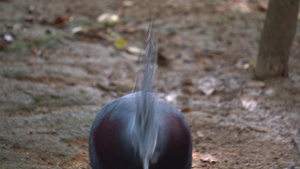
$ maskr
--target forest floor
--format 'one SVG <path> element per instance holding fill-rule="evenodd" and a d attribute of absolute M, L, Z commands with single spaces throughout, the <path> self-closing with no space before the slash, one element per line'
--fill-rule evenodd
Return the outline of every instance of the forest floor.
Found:
<path fill-rule="evenodd" d="M 94 118 L 103 105 L 112 100 L 132 92 L 137 74 L 141 69 L 137 54 L 124 49 L 125 45 L 144 48 L 147 35 L 148 20 L 152 17 L 159 58 L 155 84 L 159 97 L 170 102 L 183 112 L 191 128 L 194 146 L 193 159 L 193 169 L 212 168 L 287 168 L 291 167 L 300 168 L 300 25 L 290 53 L 289 66 L 289 78 L 275 79 L 260 81 L 254 78 L 253 71 L 258 51 L 258 43 L 266 12 L 267 0 L 209 0 L 197 1 L 169 0 L 165 1 L 153 0 L 148 2 L 140 1 L 104 0 L 100 1 L 60 0 L 0 0 L 0 7 L 0 127 L 0 168 L 89 168 L 88 147 L 89 131 Z M 115 25 L 109 26 L 98 23 L 96 18 L 103 13 L 115 13 L 121 18 Z"/>

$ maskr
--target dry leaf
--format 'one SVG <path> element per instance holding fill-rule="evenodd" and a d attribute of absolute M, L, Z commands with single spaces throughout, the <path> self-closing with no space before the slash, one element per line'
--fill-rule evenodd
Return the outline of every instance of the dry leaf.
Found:
<path fill-rule="evenodd" d="M 122 49 L 126 47 L 127 43 L 127 42 L 124 38 L 120 37 L 122 38 L 118 38 L 114 43 L 114 46 L 118 49 Z"/>
<path fill-rule="evenodd" d="M 193 86 L 185 86 L 182 90 L 183 93 L 191 95 L 191 94 L 195 94 L 197 91 L 197 89 Z"/>
<path fill-rule="evenodd" d="M 36 49 L 32 49 L 30 50 L 31 54 L 36 55 L 38 55 L 38 51 Z"/>
<path fill-rule="evenodd" d="M 74 33 L 74 34 L 86 37 L 93 38 L 104 39 L 108 39 L 107 37 L 109 36 L 106 36 L 101 32 L 97 26 L 91 26 L 87 27 L 81 26 L 77 26 L 79 27 L 75 27 L 72 29 L 72 33 Z"/>
<path fill-rule="evenodd" d="M 8 34 L 4 34 L 3 39 L 8 42 L 12 42 L 14 39 L 14 37 L 10 34 L 6 33 Z"/>
<path fill-rule="evenodd" d="M 196 133 L 198 138 L 203 138 L 204 136 L 201 131 L 197 131 Z"/>
<path fill-rule="evenodd" d="M 243 65 L 244 70 L 245 69 L 248 69 L 252 67 L 253 67 L 253 62 L 251 61 L 248 62 Z"/>
<path fill-rule="evenodd" d="M 200 160 L 204 162 L 215 163 L 219 160 L 215 159 L 217 158 L 209 154 L 204 154 L 206 155 L 202 155 L 200 158 Z"/>
<path fill-rule="evenodd" d="M 184 79 L 182 82 L 183 85 L 194 86 L 195 85 L 192 79 L 190 78 L 186 78 L 188 79 Z"/>
<path fill-rule="evenodd" d="M 181 112 L 184 113 L 191 112 L 192 110 L 192 108 L 190 107 L 185 107 L 181 109 Z"/>
<path fill-rule="evenodd" d="M 123 1 L 122 5 L 125 7 L 131 7 L 135 4 L 134 3 L 133 1 L 132 1 L 127 0 Z"/>
<path fill-rule="evenodd" d="M 267 2 L 259 2 L 257 6 L 257 7 L 260 11 L 265 12 L 268 8 L 268 6 Z"/>
<path fill-rule="evenodd" d="M 264 82 L 256 81 L 250 81 L 252 82 L 248 82 L 246 85 L 247 87 L 254 88 L 261 88 L 265 87 L 265 83 Z"/>
<path fill-rule="evenodd" d="M 65 23 L 70 21 L 72 20 L 72 16 L 70 15 L 65 16 L 57 15 L 56 15 L 53 23 L 57 28 L 61 28 L 64 27 Z"/>
<path fill-rule="evenodd" d="M 254 111 L 256 108 L 258 104 L 255 100 L 248 98 L 241 98 L 241 102 L 243 107 L 248 110 L 250 111 Z"/>
<path fill-rule="evenodd" d="M 164 50 L 160 49 L 158 51 L 158 62 L 157 60 L 158 64 L 158 65 L 162 66 L 166 66 L 169 65 L 170 61 L 170 57 Z"/>
<path fill-rule="evenodd" d="M 219 85 L 217 79 L 212 77 L 205 77 L 201 79 L 198 82 L 198 88 L 207 96 L 211 95 Z"/>
<path fill-rule="evenodd" d="M 119 16 L 115 14 L 108 13 L 105 13 L 101 14 L 101 15 L 97 17 L 97 22 L 98 22 L 104 25 L 111 26 L 115 25 L 118 21 L 119 23 Z"/>
<path fill-rule="evenodd" d="M 134 46 L 128 46 L 127 49 L 128 52 L 132 54 L 139 55 L 144 55 L 145 54 L 145 50 Z"/>

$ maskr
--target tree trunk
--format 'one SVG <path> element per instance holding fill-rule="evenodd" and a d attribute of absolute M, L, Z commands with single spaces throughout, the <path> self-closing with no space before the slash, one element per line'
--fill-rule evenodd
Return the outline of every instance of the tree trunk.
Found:
<path fill-rule="evenodd" d="M 288 76 L 288 65 L 289 51 L 296 31 L 298 11 L 299 7 L 299 0 L 270 0 L 266 18 L 263 31 L 261 36 L 259 48 L 259 52 L 254 73 L 256 77 L 261 79 L 263 78 L 284 77 Z"/>

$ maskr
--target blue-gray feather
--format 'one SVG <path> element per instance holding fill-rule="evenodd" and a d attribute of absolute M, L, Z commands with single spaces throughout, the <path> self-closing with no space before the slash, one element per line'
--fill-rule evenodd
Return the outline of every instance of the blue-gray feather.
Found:
<path fill-rule="evenodd" d="M 157 56 L 156 52 L 155 47 L 152 40 L 152 34 L 151 25 L 150 23 L 148 37 L 144 60 L 145 63 L 144 74 L 142 81 L 141 91 L 136 94 L 137 107 L 136 116 L 134 127 L 134 132 L 136 144 L 141 159 L 145 169 L 149 169 L 149 160 L 154 158 L 155 152 L 155 147 L 157 142 L 158 132 L 158 125 L 156 124 L 154 119 L 156 114 L 157 98 L 152 94 L 152 90 L 154 78 L 156 67 Z"/>

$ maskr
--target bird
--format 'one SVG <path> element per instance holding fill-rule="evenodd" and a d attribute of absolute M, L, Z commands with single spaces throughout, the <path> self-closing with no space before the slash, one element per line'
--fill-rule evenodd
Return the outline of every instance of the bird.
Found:
<path fill-rule="evenodd" d="M 181 112 L 172 105 L 158 98 L 153 90 L 154 75 L 156 70 L 157 54 L 155 46 L 152 39 L 152 24 L 149 24 L 148 35 L 144 57 L 144 66 L 143 77 L 140 84 L 140 89 L 132 93 L 114 100 L 106 104 L 99 112 L 96 116 L 92 125 L 89 138 L 89 152 L 90 164 L 93 169 L 191 169 L 192 161 L 192 137 L 187 123 Z"/>

